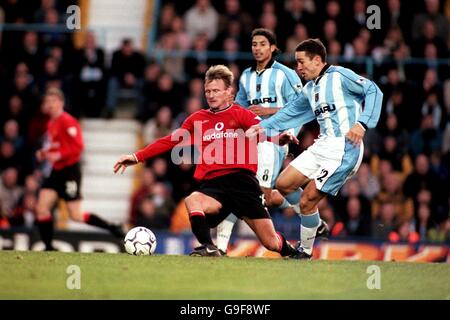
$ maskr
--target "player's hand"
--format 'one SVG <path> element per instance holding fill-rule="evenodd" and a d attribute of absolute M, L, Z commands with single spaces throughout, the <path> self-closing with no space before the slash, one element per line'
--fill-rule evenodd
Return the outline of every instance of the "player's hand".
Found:
<path fill-rule="evenodd" d="M 360 124 L 356 123 L 350 130 L 346 135 L 346 137 L 351 143 L 355 145 L 359 145 L 361 142 L 365 134 L 365 130 L 364 129 Z"/>
<path fill-rule="evenodd" d="M 266 116 L 274 114 L 279 110 L 279 108 L 273 107 L 264 107 L 257 105 L 252 105 L 247 109 L 259 116 Z"/>
<path fill-rule="evenodd" d="M 265 129 L 260 126 L 259 124 L 256 124 L 247 129 L 246 133 L 246 137 L 251 138 L 261 135 L 265 133 Z"/>
<path fill-rule="evenodd" d="M 41 149 L 35 152 L 37 153 L 35 155 L 38 162 L 41 162 L 45 160 L 45 151 Z"/>
<path fill-rule="evenodd" d="M 54 163 L 61 159 L 61 154 L 58 152 L 46 152 L 48 153 L 44 153 L 44 158 L 48 160 L 49 162 Z"/>
<path fill-rule="evenodd" d="M 128 166 L 130 166 L 134 165 L 138 163 L 136 157 L 132 154 L 128 154 L 130 155 L 122 155 L 119 159 L 115 164 L 113 169 L 114 173 L 116 173 L 120 170 L 122 170 L 121 173 L 122 174 Z"/>
<path fill-rule="evenodd" d="M 280 134 L 278 138 L 278 143 L 281 147 L 282 146 L 286 144 L 291 143 L 299 144 L 299 141 L 296 136 L 289 132 L 284 132 Z"/>

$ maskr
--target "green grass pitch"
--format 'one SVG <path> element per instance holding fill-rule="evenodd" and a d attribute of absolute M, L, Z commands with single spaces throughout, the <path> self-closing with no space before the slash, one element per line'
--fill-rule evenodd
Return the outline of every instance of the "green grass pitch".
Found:
<path fill-rule="evenodd" d="M 183 256 L 158 255 L 137 257 L 126 254 L 37 252 L 0 251 L 0 268 L 2 272 L 0 279 L 0 299 L 200 299 L 254 299 L 258 300 L 281 299 L 293 300 L 308 299 L 450 299 L 450 264 L 410 263 L 371 261 L 306 261 L 254 258 L 207 258 Z M 368 290 L 367 281 L 373 274 L 366 271 L 369 265 L 377 265 L 380 269 L 380 289 Z M 68 266 L 77 265 L 80 271 L 80 289 L 67 289 L 67 283 L 74 284 L 74 274 Z"/>

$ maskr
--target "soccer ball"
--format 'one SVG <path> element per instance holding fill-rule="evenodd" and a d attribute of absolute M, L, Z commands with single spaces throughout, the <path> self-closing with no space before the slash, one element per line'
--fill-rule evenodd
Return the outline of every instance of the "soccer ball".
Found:
<path fill-rule="evenodd" d="M 149 255 L 153 254 L 156 248 L 157 244 L 156 238 L 154 234 L 150 229 L 143 227 L 135 227 L 128 231 L 125 237 L 124 241 L 124 245 L 126 252 L 132 255 L 138 255 L 136 256 L 145 255 Z"/>

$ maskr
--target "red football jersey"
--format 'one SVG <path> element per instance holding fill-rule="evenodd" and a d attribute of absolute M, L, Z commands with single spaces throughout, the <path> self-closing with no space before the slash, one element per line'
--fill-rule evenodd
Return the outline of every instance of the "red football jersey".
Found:
<path fill-rule="evenodd" d="M 245 138 L 245 131 L 251 126 L 260 122 L 260 118 L 250 111 L 235 104 L 223 110 L 216 112 L 209 110 L 201 110 L 196 112 L 187 118 L 179 129 L 175 130 L 172 134 L 157 140 L 135 154 L 138 161 L 142 161 L 165 152 L 178 145 L 184 145 L 195 144 L 199 150 L 199 159 L 196 159 L 196 169 L 193 177 L 198 180 L 208 180 L 212 178 L 231 173 L 243 169 L 249 170 L 256 174 L 257 168 L 257 140 Z"/>
<path fill-rule="evenodd" d="M 49 140 L 49 144 L 46 148 L 46 152 L 60 152 L 61 158 L 52 165 L 55 170 L 59 170 L 63 168 L 74 164 L 79 161 L 84 147 L 81 128 L 77 120 L 65 111 L 61 115 L 54 119 L 50 119 L 47 126 L 47 135 Z"/>

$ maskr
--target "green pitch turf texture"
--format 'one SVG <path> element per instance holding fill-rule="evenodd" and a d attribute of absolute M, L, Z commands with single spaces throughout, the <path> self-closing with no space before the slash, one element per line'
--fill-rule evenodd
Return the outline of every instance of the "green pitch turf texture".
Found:
<path fill-rule="evenodd" d="M 450 299 L 450 264 L 444 264 L 355 261 L 306 261 L 254 258 L 212 258 L 160 255 L 135 257 L 125 254 L 0 251 L 0 299 L 198 299 L 254 299 L 258 300 L 273 299 L 423 299 Z M 366 283 L 371 274 L 367 273 L 367 267 L 374 264 L 379 266 L 381 271 L 381 289 L 368 290 Z M 66 285 L 68 278 L 74 274 L 66 272 L 70 265 L 80 266 L 80 280 L 81 288 L 69 290 Z"/>

